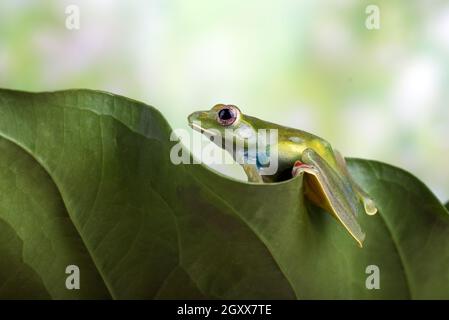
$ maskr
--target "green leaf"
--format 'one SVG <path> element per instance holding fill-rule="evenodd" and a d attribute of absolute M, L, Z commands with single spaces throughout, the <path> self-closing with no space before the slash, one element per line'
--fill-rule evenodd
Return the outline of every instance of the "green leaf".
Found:
<path fill-rule="evenodd" d="M 445 208 L 449 210 L 449 202 L 447 203 L 446 203 L 445 207 L 447 207 Z"/>
<path fill-rule="evenodd" d="M 178 142 L 170 141 L 171 128 L 157 110 L 136 101 L 110 94 L 86 90 L 77 90 L 37 94 L 5 90 L 0 90 L 0 297 L 39 298 L 143 298 L 257 298 L 312 299 L 319 298 L 366 299 L 449 298 L 449 214 L 427 187 L 414 177 L 399 169 L 373 161 L 349 160 L 350 169 L 356 179 L 375 198 L 380 210 L 379 215 L 358 217 L 367 236 L 364 249 L 360 249 L 337 222 L 328 214 L 304 201 L 301 177 L 277 184 L 254 185 L 229 179 L 200 165 L 172 165 L 169 156 L 171 147 Z M 81 286 L 79 290 L 68 290 L 65 286 L 67 265 L 77 265 L 80 270 Z M 368 290 L 365 285 L 370 264 L 380 268 L 380 289 Z"/>

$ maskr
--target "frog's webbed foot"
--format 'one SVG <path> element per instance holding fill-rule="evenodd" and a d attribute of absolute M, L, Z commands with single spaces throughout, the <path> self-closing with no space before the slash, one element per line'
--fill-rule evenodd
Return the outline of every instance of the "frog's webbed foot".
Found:
<path fill-rule="evenodd" d="M 302 157 L 301 161 L 296 161 L 291 174 L 294 176 L 304 173 L 309 174 L 305 176 L 306 188 L 306 195 L 311 201 L 333 214 L 337 219 L 346 229 L 361 247 L 365 237 L 356 219 L 356 213 L 360 207 L 360 203 L 357 198 L 353 193 L 348 192 L 347 185 L 348 182 L 341 178 L 335 170 L 317 153 L 313 150 L 309 148 L 304 151 Z"/>
<path fill-rule="evenodd" d="M 346 162 L 344 158 L 338 150 L 334 150 L 334 154 L 338 165 L 342 173 L 350 182 L 359 199 L 361 200 L 364 206 L 365 212 L 369 215 L 375 215 L 378 210 L 375 203 L 367 193 L 354 181 L 347 168 Z"/>

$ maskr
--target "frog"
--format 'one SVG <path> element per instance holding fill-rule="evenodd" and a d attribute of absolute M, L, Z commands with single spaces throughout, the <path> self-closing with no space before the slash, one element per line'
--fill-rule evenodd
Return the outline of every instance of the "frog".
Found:
<path fill-rule="evenodd" d="M 200 132 L 220 147 L 226 150 L 243 169 L 247 177 L 248 183 L 274 183 L 301 176 L 304 184 L 303 193 L 307 199 L 333 216 L 357 243 L 362 248 L 366 236 L 356 218 L 361 214 L 375 215 L 378 210 L 374 201 L 351 176 L 345 159 L 338 150 L 334 149 L 328 141 L 314 134 L 301 130 L 288 127 L 259 119 L 242 113 L 236 105 L 220 103 L 207 110 L 194 112 L 188 116 L 188 124 L 194 130 Z M 249 147 L 250 138 L 258 134 L 259 130 L 277 130 L 277 140 L 257 149 L 255 161 L 248 161 L 248 153 L 245 148 Z M 267 157 L 267 150 L 276 147 L 278 164 L 276 171 L 269 174 L 265 172 L 261 159 Z M 239 151 L 234 147 L 238 143 L 246 147 Z"/>

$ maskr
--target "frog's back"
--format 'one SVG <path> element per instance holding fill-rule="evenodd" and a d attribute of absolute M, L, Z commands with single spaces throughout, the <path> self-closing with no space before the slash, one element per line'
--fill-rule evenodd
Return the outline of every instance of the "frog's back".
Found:
<path fill-rule="evenodd" d="M 303 152 L 308 148 L 312 149 L 316 152 L 328 162 L 330 166 L 336 169 L 336 163 L 333 150 L 330 144 L 325 140 L 318 136 L 308 132 L 294 128 L 282 126 L 277 124 L 261 120 L 251 117 L 251 121 L 258 130 L 263 129 L 267 130 L 272 129 L 276 129 L 278 133 L 278 172 L 274 175 L 266 178 L 272 181 L 279 181 L 287 179 L 291 176 L 291 171 L 295 162 L 301 159 Z"/>
<path fill-rule="evenodd" d="M 278 137 L 277 141 L 278 163 L 278 169 L 275 175 L 268 176 L 264 176 L 264 180 L 267 182 L 272 181 L 282 181 L 291 178 L 291 172 L 295 161 L 300 160 L 305 149 L 310 148 L 314 148 L 320 144 L 324 140 L 315 135 L 308 132 L 293 128 L 280 125 L 262 120 L 252 117 L 248 117 L 256 130 L 277 130 Z"/>
<path fill-rule="evenodd" d="M 311 133 L 301 130 L 294 128 L 289 127 L 266 121 L 253 117 L 245 115 L 245 118 L 249 120 L 253 125 L 256 130 L 260 130 L 265 129 L 265 130 L 274 129 L 278 129 L 278 135 L 279 141 L 283 140 L 287 140 L 291 141 L 295 143 L 301 143 L 302 141 L 323 140 L 319 137 Z"/>
<path fill-rule="evenodd" d="M 280 153 L 287 153 L 293 164 L 302 154 L 306 148 L 311 148 L 321 154 L 328 152 L 331 148 L 330 144 L 327 141 L 316 135 L 299 129 L 288 127 L 269 122 L 263 121 L 256 118 L 252 118 L 253 123 L 257 124 L 256 129 L 260 130 L 261 129 L 276 129 L 278 133 L 278 141 Z"/>

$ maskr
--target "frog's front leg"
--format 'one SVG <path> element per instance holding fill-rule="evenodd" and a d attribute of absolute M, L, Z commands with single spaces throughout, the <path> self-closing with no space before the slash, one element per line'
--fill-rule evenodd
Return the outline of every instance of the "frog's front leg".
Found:
<path fill-rule="evenodd" d="M 258 169 L 256 164 L 258 160 L 251 158 L 251 160 L 248 156 L 248 153 L 243 151 L 244 150 L 236 150 L 233 156 L 235 161 L 241 165 L 247 177 L 249 182 L 262 183 L 264 183 L 263 179 Z"/>
<path fill-rule="evenodd" d="M 261 175 L 260 174 L 257 169 L 256 165 L 250 164 L 242 164 L 242 167 L 246 174 L 248 178 L 248 181 L 251 182 L 263 183 L 264 182 Z"/>
<path fill-rule="evenodd" d="M 349 195 L 345 188 L 347 182 L 316 152 L 312 149 L 308 148 L 303 153 L 300 161 L 297 160 L 291 173 L 295 176 L 304 173 L 308 173 L 305 177 L 306 196 L 314 203 L 328 211 L 334 215 L 361 247 L 365 236 L 360 227 L 356 219 L 356 214 L 360 204 L 356 196 Z"/>

